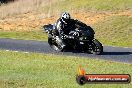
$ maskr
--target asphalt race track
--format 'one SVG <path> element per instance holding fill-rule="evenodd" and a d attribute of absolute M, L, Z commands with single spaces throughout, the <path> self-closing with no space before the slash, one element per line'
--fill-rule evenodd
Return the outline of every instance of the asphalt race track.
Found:
<path fill-rule="evenodd" d="M 24 40 L 8 39 L 0 39 L 0 49 L 3 50 L 3 49 L 6 50 L 19 51 L 30 52 L 45 53 L 60 54 L 76 56 L 86 57 L 90 57 L 94 59 L 95 58 L 108 60 L 113 61 L 115 61 L 127 63 L 132 63 L 132 48 L 128 48 L 116 47 L 108 46 L 104 46 L 104 53 L 101 55 L 96 55 L 84 53 L 71 51 L 67 52 L 59 53 L 56 52 L 51 49 L 47 42 L 43 41 L 38 41 L 28 40 Z"/>

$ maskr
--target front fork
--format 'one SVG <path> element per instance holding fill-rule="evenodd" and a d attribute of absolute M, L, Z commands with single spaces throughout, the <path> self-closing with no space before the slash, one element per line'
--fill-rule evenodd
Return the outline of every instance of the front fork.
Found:
<path fill-rule="evenodd" d="M 57 36 L 56 35 L 55 40 L 57 44 L 60 48 L 64 48 L 66 46 L 62 39 Z"/>

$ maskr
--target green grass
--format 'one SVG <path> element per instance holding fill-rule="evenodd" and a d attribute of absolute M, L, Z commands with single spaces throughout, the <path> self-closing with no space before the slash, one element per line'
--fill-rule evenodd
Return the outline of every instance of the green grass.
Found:
<path fill-rule="evenodd" d="M 45 13 L 47 15 L 51 15 L 60 14 L 60 12 L 67 11 L 71 12 L 76 11 L 74 12 L 83 11 L 110 11 L 115 12 L 124 10 L 128 9 L 132 9 L 132 0 L 51 0 L 47 2 L 44 0 L 38 0 L 36 3 L 36 0 L 32 0 L 32 3 L 30 3 L 30 0 L 26 0 L 26 1 L 19 0 L 19 1 L 5 5 L 0 6 L 0 12 L 3 14 L 0 14 L 0 18 L 6 18 L 8 16 L 13 16 L 19 14 L 30 12 L 35 12 L 33 11 L 38 12 Z"/>
<path fill-rule="evenodd" d="M 0 38 L 5 38 L 18 39 L 31 40 L 36 40 L 47 41 L 47 34 L 45 32 L 41 31 L 0 31 Z"/>
<path fill-rule="evenodd" d="M 94 26 L 96 30 L 95 29 L 96 33 L 96 38 L 97 38 L 103 42 L 103 44 L 108 45 L 121 46 L 132 47 L 132 17 L 124 16 L 113 16 L 111 17 L 110 17 L 103 21 L 99 22 Z"/>
<path fill-rule="evenodd" d="M 48 13 L 50 9 L 51 13 L 53 12 L 57 12 L 68 11 L 70 12 L 71 11 L 77 11 L 81 10 L 86 11 L 92 10 L 93 11 L 110 11 L 114 12 L 122 10 L 131 9 L 132 9 L 132 0 L 124 0 L 126 1 L 122 0 L 62 0 L 64 1 L 60 1 L 53 3 L 51 3 L 51 6 L 49 5 L 42 7 L 38 8 L 38 10 Z"/>
<path fill-rule="evenodd" d="M 75 79 L 77 72 L 77 70 L 80 65 L 85 69 L 88 74 L 115 74 L 113 73 L 122 74 L 128 74 L 132 75 L 132 64 L 129 64 L 117 62 L 107 61 L 103 60 L 86 58 L 80 57 L 55 55 L 51 54 L 45 54 L 29 53 L 25 54 L 27 53 L 18 52 L 20 53 L 12 52 L 7 52 L 2 50 L 1 52 L 0 50 L 0 87 L 3 88 L 20 88 L 18 87 L 27 88 L 52 88 L 80 88 L 78 87 L 87 88 L 130 88 L 132 87 L 132 83 L 128 84 L 87 84 L 83 86 L 81 86 L 77 84 Z"/>

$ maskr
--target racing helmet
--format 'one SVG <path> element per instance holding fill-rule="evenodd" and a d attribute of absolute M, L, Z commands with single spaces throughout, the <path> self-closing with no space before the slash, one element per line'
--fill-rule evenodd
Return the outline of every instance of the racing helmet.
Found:
<path fill-rule="evenodd" d="M 68 12 L 64 12 L 63 14 L 62 12 L 61 19 L 65 22 L 66 22 L 71 19 L 71 17 L 69 13 Z"/>

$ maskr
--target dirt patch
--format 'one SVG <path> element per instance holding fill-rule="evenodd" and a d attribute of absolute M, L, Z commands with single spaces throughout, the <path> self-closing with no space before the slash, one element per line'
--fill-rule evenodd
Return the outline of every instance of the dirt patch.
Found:
<path fill-rule="evenodd" d="M 107 16 L 108 18 L 108 15 L 104 13 L 92 13 L 86 12 L 88 13 L 76 14 L 75 17 L 76 18 L 86 23 L 86 24 L 90 24 L 91 25 L 99 21 L 100 20 L 102 20 L 106 18 Z"/>
<path fill-rule="evenodd" d="M 58 16 L 52 16 L 48 17 L 44 15 L 46 14 L 40 13 L 42 14 L 34 13 L 25 13 L 25 14 L 14 16 L 16 17 L 10 17 L 0 20 L 0 30 L 9 31 L 26 31 L 37 30 L 41 29 L 41 27 L 45 24 L 53 23 L 57 21 L 56 20 L 60 17 Z M 89 25 L 92 25 L 98 22 L 107 18 L 108 17 L 116 15 L 125 15 L 131 17 L 132 17 L 132 12 L 131 10 L 127 10 L 125 11 L 116 13 L 108 12 L 90 12 L 80 13 L 76 13 L 76 12 L 72 14 L 73 18 L 80 20 L 83 22 L 84 22 Z"/>
<path fill-rule="evenodd" d="M 57 20 L 56 16 L 53 16 L 49 18 L 45 18 L 44 14 L 39 14 L 28 13 L 14 17 L 9 17 L 5 19 L 1 20 L 0 21 L 0 30 L 13 31 L 24 31 L 28 30 L 28 31 L 40 28 L 41 27 L 45 24 L 52 23 L 55 21 L 56 18 Z"/>

